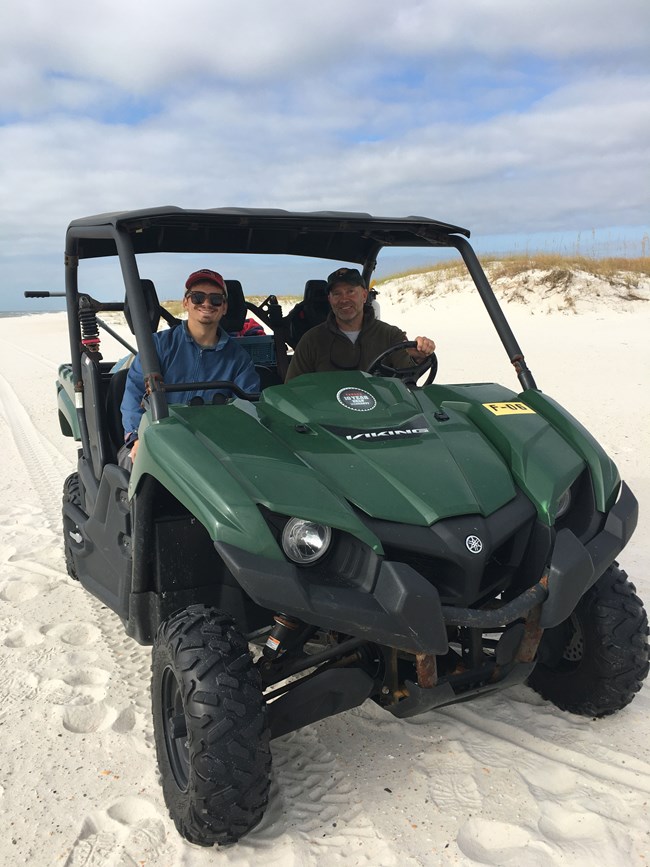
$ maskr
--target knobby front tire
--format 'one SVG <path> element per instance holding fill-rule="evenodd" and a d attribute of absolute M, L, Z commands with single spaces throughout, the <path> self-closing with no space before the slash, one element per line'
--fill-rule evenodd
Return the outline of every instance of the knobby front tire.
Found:
<path fill-rule="evenodd" d="M 560 708 L 582 716 L 601 717 L 617 712 L 631 702 L 647 677 L 649 666 L 648 643 L 648 618 L 643 606 L 625 572 L 614 563 L 582 598 L 571 616 L 562 623 L 544 633 L 539 651 L 539 661 L 528 680 L 529 685 L 543 697 L 551 701 Z"/>
<path fill-rule="evenodd" d="M 173 615 L 159 627 L 152 653 L 152 702 L 155 740 L 164 797 L 171 816 L 180 834 L 189 841 L 206 846 L 234 842 L 248 832 L 261 820 L 268 801 L 271 760 L 268 731 L 260 678 L 253 664 L 247 643 L 230 616 L 202 605 L 195 605 Z"/>

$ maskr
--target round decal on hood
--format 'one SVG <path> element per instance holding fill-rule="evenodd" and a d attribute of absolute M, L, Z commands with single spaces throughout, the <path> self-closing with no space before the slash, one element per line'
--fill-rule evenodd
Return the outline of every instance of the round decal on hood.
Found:
<path fill-rule="evenodd" d="M 370 411 L 376 407 L 377 403 L 374 397 L 367 392 L 361 389 L 353 387 L 347 387 L 338 391 L 336 397 L 338 402 L 343 406 L 351 410 L 362 412 Z"/>

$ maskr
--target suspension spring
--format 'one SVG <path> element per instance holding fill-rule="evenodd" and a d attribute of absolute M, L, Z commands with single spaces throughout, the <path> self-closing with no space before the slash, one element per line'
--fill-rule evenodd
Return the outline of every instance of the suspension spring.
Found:
<path fill-rule="evenodd" d="M 101 360 L 99 328 L 96 315 L 96 311 L 86 298 L 82 296 L 79 300 L 79 317 L 81 328 L 81 342 L 82 348 L 91 353 L 96 360 Z"/>

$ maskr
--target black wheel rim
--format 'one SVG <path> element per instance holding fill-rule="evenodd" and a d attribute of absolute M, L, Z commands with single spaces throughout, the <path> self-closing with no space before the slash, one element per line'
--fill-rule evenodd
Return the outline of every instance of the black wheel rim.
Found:
<path fill-rule="evenodd" d="M 165 742 L 170 765 L 174 778 L 180 790 L 186 791 L 188 786 L 190 766 L 187 727 L 183 702 L 179 685 L 173 670 L 169 667 L 163 672 L 161 688 L 162 716 L 164 731 Z"/>

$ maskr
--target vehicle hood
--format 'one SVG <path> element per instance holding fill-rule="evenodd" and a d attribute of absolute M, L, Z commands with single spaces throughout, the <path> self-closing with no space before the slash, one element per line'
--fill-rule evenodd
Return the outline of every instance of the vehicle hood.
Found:
<path fill-rule="evenodd" d="M 487 516 L 515 497 L 515 487 L 506 461 L 464 412 L 452 408 L 445 410 L 424 390 L 411 391 L 397 380 L 372 377 L 357 371 L 344 374 L 316 374 L 299 377 L 287 385 L 266 389 L 257 408 L 260 422 L 274 437 L 282 440 L 325 484 L 328 488 L 371 517 L 426 526 L 446 517 L 476 513 Z"/>
<path fill-rule="evenodd" d="M 257 404 L 239 400 L 225 407 L 171 406 L 170 417 L 147 430 L 144 445 L 157 467 L 146 468 L 144 456 L 137 470 L 151 473 L 184 490 L 176 496 L 188 504 L 199 497 L 206 503 L 220 501 L 219 515 L 227 514 L 234 527 L 249 520 L 258 504 L 278 514 L 299 516 L 347 529 L 361 527 L 359 511 L 372 518 L 425 527 L 449 517 L 477 514 L 486 517 L 512 500 L 519 488 L 531 499 L 543 521 L 551 523 L 558 498 L 587 465 L 579 453 L 539 412 L 522 403 L 522 397 L 498 384 L 435 385 L 409 390 L 401 381 L 355 372 L 306 374 L 286 384 L 265 388 Z M 167 468 L 175 461 L 181 463 L 172 474 Z"/>

